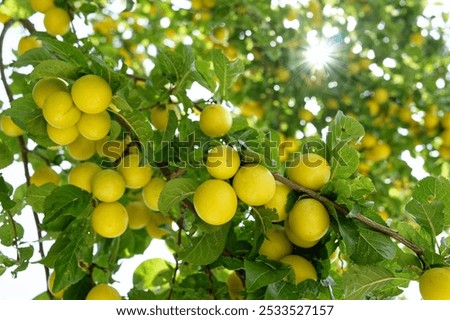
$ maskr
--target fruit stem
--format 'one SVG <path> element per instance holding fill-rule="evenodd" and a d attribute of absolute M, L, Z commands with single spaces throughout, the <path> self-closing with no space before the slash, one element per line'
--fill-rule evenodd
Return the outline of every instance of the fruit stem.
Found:
<path fill-rule="evenodd" d="M 345 217 L 354 219 L 367 226 L 373 230 L 385 235 L 401 243 L 413 251 L 417 256 L 424 266 L 427 266 L 424 255 L 424 249 L 416 244 L 405 238 L 396 231 L 380 224 L 359 213 L 349 215 L 349 210 L 345 207 L 338 204 L 317 192 L 313 190 L 303 187 L 279 174 L 273 171 L 273 175 L 276 180 L 284 184 L 294 190 L 298 192 L 304 193 L 326 205 L 330 205 L 334 207 L 338 213 L 345 216 Z"/>

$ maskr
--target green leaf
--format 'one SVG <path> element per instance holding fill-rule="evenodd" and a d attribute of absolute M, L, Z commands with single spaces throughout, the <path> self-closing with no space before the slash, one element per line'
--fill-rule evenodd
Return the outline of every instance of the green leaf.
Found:
<path fill-rule="evenodd" d="M 2 169 L 8 167 L 14 160 L 14 158 L 13 154 L 6 144 L 0 139 L 0 169 Z"/>
<path fill-rule="evenodd" d="M 131 258 L 138 254 L 143 254 L 150 244 L 151 240 L 147 232 L 144 227 L 144 229 L 138 230 L 133 231 L 129 229 L 126 230 L 124 234 L 121 235 L 120 240 L 119 250 L 118 257 L 121 258 Z"/>
<path fill-rule="evenodd" d="M 439 201 L 443 203 L 444 207 L 444 223 L 446 226 L 450 226 L 450 180 L 443 177 L 427 177 L 417 183 L 413 191 L 413 199 L 421 203 L 431 203 L 435 201 Z"/>
<path fill-rule="evenodd" d="M 389 260 L 394 258 L 396 251 L 396 247 L 390 238 L 377 232 L 363 227 L 359 227 L 359 238 L 356 244 L 355 251 L 351 256 L 352 260 L 359 264 L 371 264 L 387 259 Z"/>
<path fill-rule="evenodd" d="M 353 210 L 352 209 L 354 205 L 354 201 L 364 200 L 363 196 L 373 193 L 375 190 L 375 186 L 370 178 L 362 175 L 359 175 L 351 179 L 335 179 L 326 184 L 322 191 L 325 194 L 332 194 L 337 195 L 336 202 L 340 204 L 346 205 L 349 210 Z"/>
<path fill-rule="evenodd" d="M 269 284 L 265 294 L 264 299 L 269 300 L 297 300 L 299 296 L 298 287 L 293 284 L 283 280 L 277 282 Z"/>
<path fill-rule="evenodd" d="M 333 149 L 333 156 L 331 159 L 331 173 L 332 179 L 339 178 L 348 178 L 357 170 L 359 163 L 359 154 L 354 148 L 354 147 L 348 144 L 341 145 L 341 147 Z"/>
<path fill-rule="evenodd" d="M 27 269 L 34 252 L 34 247 L 30 245 L 25 247 L 21 247 L 18 249 L 19 253 L 20 260 L 19 260 L 17 268 L 13 271 L 13 275 L 17 275 L 18 272 L 23 271 Z"/>
<path fill-rule="evenodd" d="M 15 205 L 15 202 L 10 198 L 12 191 L 12 190 L 9 185 L 10 184 L 7 184 L 3 177 L 1 173 L 0 174 L 0 203 L 2 207 L 4 210 L 8 210 L 12 209 Z"/>
<path fill-rule="evenodd" d="M 162 75 L 171 81 L 175 86 L 174 94 L 184 91 L 193 80 L 195 71 L 195 58 L 191 46 L 179 45 L 174 51 L 160 50 L 156 58 L 156 65 L 160 68 Z"/>
<path fill-rule="evenodd" d="M 412 200 L 406 205 L 405 210 L 412 214 L 416 222 L 426 231 L 432 235 L 433 239 L 438 235 L 444 230 L 444 204 L 440 201 L 436 201 L 436 200 L 431 203 L 421 203 L 416 200 Z"/>
<path fill-rule="evenodd" d="M 51 37 L 44 33 L 39 33 L 38 37 L 43 43 L 43 47 L 47 49 L 49 52 L 54 54 L 62 60 L 76 67 L 81 67 L 84 71 L 88 72 L 89 70 L 88 60 L 85 53 L 71 44 L 71 43 L 60 41 Z"/>
<path fill-rule="evenodd" d="M 223 54 L 222 50 L 216 49 L 212 51 L 212 58 L 214 69 L 216 75 L 219 80 L 219 86 L 217 94 L 217 99 L 220 100 L 226 99 L 229 90 L 240 74 L 241 75 L 244 71 L 244 63 L 240 60 L 235 60 L 230 62 L 227 57 Z"/>
<path fill-rule="evenodd" d="M 133 111 L 133 109 L 127 101 L 123 98 L 119 96 L 115 95 L 112 99 L 111 104 L 112 104 L 118 109 L 121 111 Z"/>
<path fill-rule="evenodd" d="M 355 300 L 364 299 L 372 292 L 380 289 L 387 285 L 396 278 L 394 274 L 386 268 L 378 266 L 366 266 L 352 265 L 343 277 L 344 287 L 344 297 L 348 300 Z"/>
<path fill-rule="evenodd" d="M 226 244 L 228 232 L 230 227 L 230 223 L 217 227 L 213 228 L 212 232 L 205 232 L 200 236 L 193 238 L 190 246 L 179 253 L 179 258 L 189 263 L 196 265 L 207 265 L 213 263 L 220 256 L 224 249 Z"/>
<path fill-rule="evenodd" d="M 135 289 L 142 290 L 153 290 L 157 288 L 168 288 L 173 274 L 173 269 L 172 265 L 168 262 L 160 258 L 155 258 L 153 259 L 145 260 L 137 267 L 133 274 L 133 284 Z"/>
<path fill-rule="evenodd" d="M 132 288 L 128 293 L 128 299 L 131 300 L 156 300 L 156 295 L 151 291 L 147 291 L 139 290 L 135 288 Z"/>
<path fill-rule="evenodd" d="M 195 66 L 197 71 L 194 75 L 195 80 L 202 86 L 209 90 L 209 91 L 214 92 L 216 88 L 217 85 L 214 79 L 215 74 L 210 61 L 206 61 L 197 59 L 195 62 Z"/>
<path fill-rule="evenodd" d="M 44 203 L 44 214 L 43 225 L 46 230 L 57 231 L 61 231 L 73 220 L 78 217 L 85 217 L 92 209 L 90 202 L 92 198 L 91 194 L 73 185 L 64 185 L 53 190 Z"/>
<path fill-rule="evenodd" d="M 349 255 L 352 255 L 356 248 L 359 238 L 359 234 L 358 229 L 356 224 L 353 220 L 343 217 L 341 217 L 337 216 L 338 227 L 339 229 L 339 234 L 341 235 L 347 250 L 346 250 Z"/>
<path fill-rule="evenodd" d="M 263 207 L 252 207 L 252 214 L 255 219 L 253 241 L 253 248 L 249 256 L 250 257 L 254 257 L 259 254 L 258 252 L 267 230 L 273 227 L 272 221 L 277 220 L 278 216 L 275 209 L 270 209 Z"/>
<path fill-rule="evenodd" d="M 66 288 L 82 279 L 86 273 L 79 265 L 89 266 L 92 260 L 94 241 L 94 234 L 91 229 L 91 221 L 87 218 L 81 218 L 73 221 L 68 226 L 60 235 L 49 251 L 43 262 L 47 264 L 53 264 L 56 276 L 53 288 L 56 292 Z"/>
<path fill-rule="evenodd" d="M 0 243 L 5 246 L 13 246 L 16 240 L 20 240 L 23 237 L 24 231 L 23 227 L 19 224 L 7 218 L 0 227 Z"/>
<path fill-rule="evenodd" d="M 351 117 L 343 115 L 342 111 L 338 111 L 333 122 L 330 127 L 331 136 L 327 137 L 327 140 L 331 139 L 333 148 L 337 146 L 342 147 L 342 143 L 345 143 L 355 139 L 358 139 L 364 135 L 365 131 L 363 126 L 355 119 Z"/>
<path fill-rule="evenodd" d="M 165 185 L 160 195 L 159 199 L 158 204 L 160 211 L 164 214 L 168 214 L 171 209 L 176 205 L 177 205 L 184 199 L 193 194 L 196 189 L 198 185 L 197 181 L 193 179 L 183 178 L 179 178 L 168 181 Z"/>
<path fill-rule="evenodd" d="M 272 263 L 261 261 L 254 261 L 244 260 L 244 268 L 246 275 L 246 280 L 245 287 L 248 292 L 253 292 L 259 289 L 275 282 L 279 281 L 288 276 L 291 271 L 290 267 L 287 266 L 280 263 Z"/>
<path fill-rule="evenodd" d="M 57 60 L 45 60 L 36 65 L 33 70 L 30 76 L 32 81 L 35 81 L 42 78 L 51 77 L 56 77 L 68 79 L 75 79 L 78 71 L 79 67 L 71 63 L 63 61 Z"/>
<path fill-rule="evenodd" d="M 410 223 L 401 221 L 396 223 L 394 229 L 401 235 L 405 238 L 419 246 L 425 249 L 432 250 L 434 249 L 432 245 L 431 236 L 421 229 L 413 227 Z"/>
<path fill-rule="evenodd" d="M 150 147 L 153 139 L 153 130 L 151 124 L 146 116 L 141 112 L 135 110 L 131 111 L 123 110 L 117 115 L 124 120 L 131 129 L 136 136 L 140 142 L 145 148 Z"/>
<path fill-rule="evenodd" d="M 28 205 L 30 205 L 35 212 L 44 212 L 44 205 L 46 200 L 50 195 L 57 187 L 55 184 L 48 183 L 41 186 L 37 186 L 33 184 L 28 187 L 26 195 L 26 200 Z"/>
<path fill-rule="evenodd" d="M 37 107 L 33 99 L 31 94 L 28 94 L 11 102 L 11 108 L 6 111 L 5 113 L 13 118 L 14 122 L 20 127 L 27 132 L 27 135 L 37 143 L 44 147 L 54 146 L 54 142 L 49 139 L 47 132 L 47 124 L 42 114 L 42 110 Z"/>
<path fill-rule="evenodd" d="M 169 118 L 168 122 L 167 127 L 163 134 L 162 141 L 171 141 L 175 135 L 178 125 L 178 119 L 175 112 L 173 111 L 169 111 Z"/>
<path fill-rule="evenodd" d="M 248 128 L 249 127 L 249 123 L 247 118 L 240 116 L 238 117 L 234 117 L 233 119 L 232 126 L 229 132 L 229 134 L 232 134 Z"/>
<path fill-rule="evenodd" d="M 48 292 L 46 291 L 44 292 L 43 292 L 34 297 L 32 300 L 50 300 L 52 299 Z"/>
<path fill-rule="evenodd" d="M 90 275 L 86 274 L 82 279 L 71 285 L 67 288 L 64 291 L 63 299 L 66 300 L 84 300 L 92 287 L 92 279 Z"/>
<path fill-rule="evenodd" d="M 35 66 L 45 61 L 54 60 L 55 57 L 50 54 L 46 49 L 42 48 L 34 48 L 32 49 L 27 51 L 18 57 L 17 62 L 16 60 L 13 64 L 14 67 L 23 67 L 29 65 Z"/>

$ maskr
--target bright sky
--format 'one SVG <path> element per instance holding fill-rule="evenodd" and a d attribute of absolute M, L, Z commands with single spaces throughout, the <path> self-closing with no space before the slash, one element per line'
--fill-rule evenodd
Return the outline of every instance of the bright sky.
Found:
<path fill-rule="evenodd" d="M 0 299 L 31 299 L 46 289 L 43 269 L 40 264 L 31 264 L 29 268 L 25 272 L 20 272 L 17 278 L 13 279 L 8 271 L 0 278 Z M 136 256 L 133 259 L 123 260 L 120 270 L 114 278 L 121 281 L 114 285 L 122 295 L 126 294 L 132 286 L 132 275 L 135 268 L 144 260 L 154 257 L 161 257 L 169 261 L 173 261 L 173 257 L 165 248 L 164 242 L 160 240 L 154 240 L 150 246 L 143 255 Z M 17 48 L 18 39 L 28 33 L 20 27 L 16 27 L 7 34 L 5 41 L 5 53 L 4 60 L 6 64 L 11 63 L 15 58 L 11 51 Z M 23 168 L 21 163 L 15 163 L 2 171 L 5 180 L 17 187 L 25 182 L 23 175 Z M 23 225 L 25 229 L 25 233 L 24 240 L 33 242 L 36 237 L 36 232 L 30 209 L 26 209 L 21 215 L 16 217 L 17 222 Z M 418 178 L 426 175 L 422 168 L 421 159 L 414 160 L 410 155 L 405 154 L 405 159 L 409 159 L 415 169 L 414 173 Z M 316 54 L 318 48 L 312 45 L 310 55 L 316 65 L 320 66 L 328 57 L 322 54 L 325 50 L 320 50 L 321 55 Z M 410 290 L 408 290 L 406 295 L 408 299 L 421 299 L 418 290 L 417 283 L 411 283 Z M 430 5 L 425 13 L 428 17 L 433 13 L 439 12 L 443 9 L 450 13 L 450 7 L 446 8 L 439 6 Z M 42 22 L 43 14 L 35 14 L 30 20 L 36 25 L 38 30 L 44 30 Z M 83 23 L 79 21 L 75 23 L 79 32 L 78 36 L 84 36 L 89 30 L 89 28 L 83 27 Z M 0 97 L 1 101 L 8 101 L 3 87 L 0 85 Z M 15 251 L 9 251 L 4 247 L 0 245 L 0 250 L 5 253 L 9 253 L 13 255 Z M 120 5 L 123 1 L 117 2 L 116 0 L 114 9 L 120 12 Z M 189 3 L 185 0 L 178 0 L 181 7 L 185 7 Z M 281 0 L 272 2 L 287 3 L 297 2 L 295 1 L 283 1 Z M 33 261 L 39 260 L 37 249 Z M 435 21 L 436 24 L 442 24 L 442 21 Z M 319 62 L 317 57 L 322 57 Z M 450 34 L 446 34 L 448 40 Z M 314 109 L 314 105 L 309 106 Z M 317 45 L 321 46 L 320 41 Z M 303 3 L 308 1 L 299 1 Z M 424 21 L 418 21 L 424 23 Z"/>

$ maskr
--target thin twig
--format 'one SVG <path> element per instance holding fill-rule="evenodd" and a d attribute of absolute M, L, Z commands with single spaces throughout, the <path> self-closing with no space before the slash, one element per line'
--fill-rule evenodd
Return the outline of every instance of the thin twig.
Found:
<path fill-rule="evenodd" d="M 30 186 L 30 175 L 29 168 L 28 151 L 23 135 L 18 137 L 24 172 L 27 186 Z M 32 212 L 36 228 L 39 241 L 38 242 L 38 248 L 41 258 L 44 259 L 45 257 L 45 253 L 43 243 L 44 242 L 40 241 L 43 237 L 42 231 L 41 224 L 39 217 L 36 211 L 32 210 Z M 49 271 L 48 267 L 44 265 L 44 269 L 47 282 L 48 281 L 49 275 Z"/>
<path fill-rule="evenodd" d="M 427 265 L 424 255 L 424 249 L 407 239 L 402 236 L 397 232 L 388 227 L 382 225 L 372 220 L 365 216 L 360 213 L 349 215 L 349 210 L 346 208 L 338 204 L 317 192 L 307 188 L 305 188 L 290 180 L 284 177 L 278 173 L 273 173 L 274 178 L 278 181 L 286 185 L 292 189 L 299 192 L 304 193 L 317 200 L 327 205 L 333 206 L 339 214 L 344 215 L 345 217 L 354 219 L 367 226 L 373 230 L 390 237 L 395 240 L 401 243 L 413 251 L 425 266 Z"/>
<path fill-rule="evenodd" d="M 135 82 L 140 81 L 145 81 L 148 79 L 146 78 L 138 75 L 132 74 L 128 74 L 127 72 L 126 76 L 134 80 Z"/>

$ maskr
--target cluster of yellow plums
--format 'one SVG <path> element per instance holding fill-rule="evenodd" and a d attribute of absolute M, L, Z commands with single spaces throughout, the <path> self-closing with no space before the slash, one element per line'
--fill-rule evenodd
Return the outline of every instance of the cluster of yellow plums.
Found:
<path fill-rule="evenodd" d="M 166 183 L 162 177 L 153 177 L 153 168 L 148 164 L 142 163 L 141 156 L 137 153 L 132 153 L 123 157 L 116 169 L 103 169 L 94 162 L 83 162 L 74 167 L 69 173 L 68 182 L 91 193 L 99 202 L 92 212 L 91 220 L 94 231 L 101 236 L 108 238 L 116 238 L 123 234 L 127 228 L 137 230 L 145 227 L 150 236 L 154 238 L 160 238 L 168 232 L 160 227 L 164 225 L 170 227 L 171 219 L 155 212 L 159 211 L 158 203 L 160 194 Z M 141 196 L 130 202 L 125 206 L 119 202 L 127 188 L 133 190 L 141 190 Z"/>
<path fill-rule="evenodd" d="M 68 152 L 73 159 L 82 161 L 90 158 L 96 153 L 96 141 L 100 141 L 108 135 L 111 127 L 111 120 L 110 115 L 107 110 L 112 98 L 112 92 L 108 83 L 102 78 L 96 75 L 91 74 L 83 76 L 75 81 L 72 86 L 70 92 L 66 82 L 58 78 L 44 78 L 38 81 L 35 85 L 32 92 L 33 98 L 37 106 L 42 109 L 42 113 L 47 123 L 47 132 L 50 139 L 56 144 L 62 146 L 67 146 Z"/>
<path fill-rule="evenodd" d="M 195 191 L 193 200 L 195 209 L 199 217 L 204 221 L 213 225 L 221 225 L 226 223 L 234 217 L 237 209 L 238 199 L 247 205 L 255 207 L 262 206 L 276 210 L 278 215 L 272 228 L 267 231 L 266 238 L 262 244 L 259 253 L 273 260 L 278 260 L 292 266 L 295 274 L 297 283 L 307 279 L 317 279 L 317 275 L 313 266 L 309 261 L 299 255 L 292 255 L 293 245 L 304 248 L 309 248 L 315 245 L 327 233 L 330 221 L 326 208 L 317 200 L 310 198 L 302 198 L 297 201 L 290 212 L 286 212 L 286 203 L 291 189 L 282 183 L 276 182 L 271 172 L 265 167 L 259 164 L 247 164 L 241 165 L 238 152 L 229 146 L 221 145 L 211 149 L 207 155 L 206 167 L 212 178 L 202 183 Z M 322 156 L 310 153 L 299 156 L 292 163 L 287 172 L 289 178 L 301 186 L 315 190 L 320 190 L 330 177 L 330 168 L 327 162 Z M 239 282 L 235 275 L 231 275 L 231 282 Z M 278 223 L 284 221 L 284 226 Z M 227 182 L 232 178 L 232 183 Z"/>
<path fill-rule="evenodd" d="M 55 36 L 60 35 L 62 36 L 69 32 L 70 28 L 70 24 L 71 20 L 69 15 L 66 10 L 60 8 L 55 5 L 53 0 L 30 0 L 30 3 L 33 9 L 37 12 L 44 13 L 44 25 L 48 34 Z M 19 41 L 17 50 L 19 55 L 21 55 L 28 51 L 32 49 L 41 47 L 42 43 L 34 36 L 23 36 Z"/>
<path fill-rule="evenodd" d="M 301 248 L 311 248 L 328 232 L 330 222 L 327 210 L 319 201 L 311 198 L 299 198 L 289 213 L 285 210 L 291 188 L 274 180 L 273 175 L 264 167 L 260 165 L 245 165 L 239 169 L 233 180 L 233 185 L 239 198 L 245 203 L 252 206 L 261 206 L 276 210 L 278 217 L 273 223 L 273 227 L 266 232 L 265 237 L 259 250 L 259 254 L 284 263 L 291 267 L 295 276 L 295 283 L 299 283 L 308 279 L 317 280 L 317 273 L 312 263 L 305 258 L 293 253 L 294 245 Z M 325 158 L 317 154 L 311 153 L 297 156 L 287 169 L 288 178 L 303 187 L 319 191 L 330 179 L 330 167 Z M 233 271 L 227 279 L 230 299 L 243 299 L 244 286 L 237 273 Z M 218 160 L 215 156 L 213 161 L 224 163 L 225 159 Z M 221 202 L 221 207 L 226 207 L 228 202 Z M 229 212 L 233 211 L 228 207 Z"/>
<path fill-rule="evenodd" d="M 71 19 L 67 11 L 55 5 L 54 0 L 30 0 L 32 8 L 36 11 L 44 14 L 44 25 L 48 34 L 55 36 L 58 35 L 64 36 L 70 29 L 70 25 Z"/>

